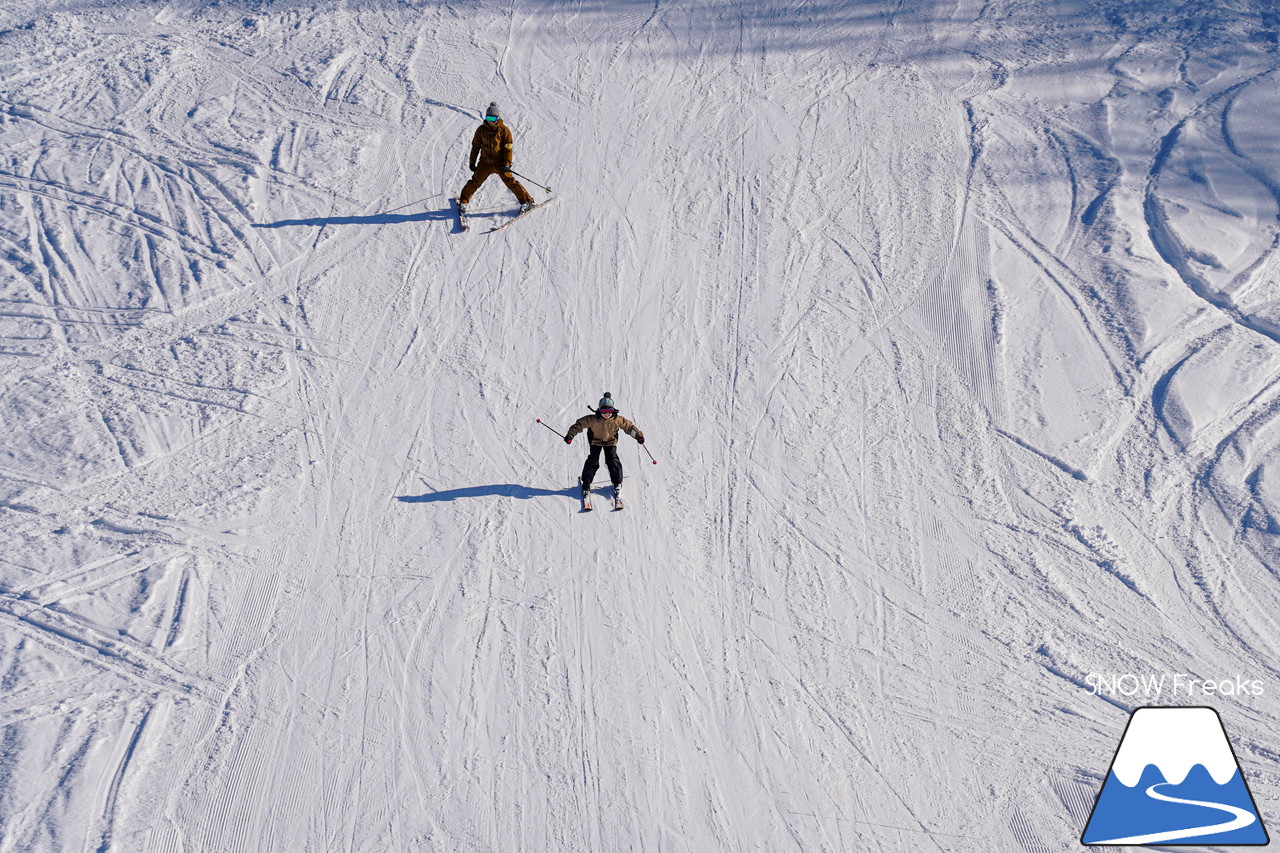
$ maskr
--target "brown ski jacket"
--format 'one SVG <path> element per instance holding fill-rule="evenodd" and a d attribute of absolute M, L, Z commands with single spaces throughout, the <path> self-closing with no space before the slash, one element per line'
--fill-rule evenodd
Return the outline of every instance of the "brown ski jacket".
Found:
<path fill-rule="evenodd" d="M 476 130 L 473 138 L 469 162 L 470 168 L 474 171 L 481 165 L 495 166 L 502 171 L 510 170 L 513 160 L 513 134 L 501 119 L 493 123 L 484 123 Z"/>
<path fill-rule="evenodd" d="M 643 434 L 635 424 L 628 419 L 616 414 L 611 418 L 606 419 L 595 413 L 578 419 L 569 429 L 565 437 L 571 439 L 585 430 L 591 445 L 606 446 L 617 446 L 619 432 L 624 432 L 636 439 L 643 439 Z"/>

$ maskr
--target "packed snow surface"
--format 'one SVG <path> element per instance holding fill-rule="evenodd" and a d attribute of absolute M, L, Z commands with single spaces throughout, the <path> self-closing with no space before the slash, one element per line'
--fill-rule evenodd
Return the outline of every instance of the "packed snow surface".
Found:
<path fill-rule="evenodd" d="M 0 850 L 29 851 L 1041 851 L 1074 849 L 1133 706 L 1203 704 L 1218 709 L 1264 818 L 1280 814 L 1280 58 L 1273 0 L 968 0 L 904 2 L 481 0 L 474 2 L 9 2 L 0 15 Z M 626 511 L 581 513 L 572 487 L 585 454 L 536 422 L 563 430 L 606 390 L 645 433 L 657 464 L 623 436 Z M 477 227 L 459 234 L 450 200 L 463 185 L 470 137 L 491 100 L 515 133 L 515 167 L 545 208 L 491 236 L 515 202 L 495 178 L 476 195 Z M 1091 690 L 1093 673 L 1185 674 L 1214 685 L 1257 681 L 1262 691 L 1138 695 Z"/>

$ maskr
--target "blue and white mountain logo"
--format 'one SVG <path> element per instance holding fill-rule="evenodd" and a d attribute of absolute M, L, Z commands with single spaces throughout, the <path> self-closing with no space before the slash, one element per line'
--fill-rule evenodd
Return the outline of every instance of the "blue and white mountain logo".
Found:
<path fill-rule="evenodd" d="M 1133 711 L 1081 840 L 1084 845 L 1192 845 L 1243 846 L 1265 845 L 1270 841 L 1216 710 L 1206 707 L 1144 707 Z"/>

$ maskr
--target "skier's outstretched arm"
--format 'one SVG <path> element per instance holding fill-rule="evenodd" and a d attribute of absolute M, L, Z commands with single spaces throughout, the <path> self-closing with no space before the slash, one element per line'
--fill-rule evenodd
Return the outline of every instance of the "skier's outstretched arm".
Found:
<path fill-rule="evenodd" d="M 569 428 L 564 437 L 567 444 L 572 442 L 572 439 L 582 432 L 586 427 L 586 418 L 582 418 L 578 420 Z"/>
<path fill-rule="evenodd" d="M 469 164 L 470 170 L 474 172 L 478 167 L 478 160 L 481 148 L 481 141 L 480 130 L 478 129 L 473 135 L 472 145 L 469 160 Z"/>
<path fill-rule="evenodd" d="M 502 169 L 505 173 L 512 168 L 514 152 L 513 150 L 514 142 L 512 131 L 508 128 L 504 126 L 501 142 L 501 148 L 500 155 L 502 159 Z"/>
<path fill-rule="evenodd" d="M 625 422 L 619 424 L 626 433 L 636 440 L 639 444 L 644 444 L 645 440 L 643 433 L 634 423 L 626 419 L 619 419 Z"/>

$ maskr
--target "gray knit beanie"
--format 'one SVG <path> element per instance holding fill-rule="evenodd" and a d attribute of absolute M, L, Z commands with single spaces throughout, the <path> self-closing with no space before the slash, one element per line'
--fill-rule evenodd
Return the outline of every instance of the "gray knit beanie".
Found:
<path fill-rule="evenodd" d="M 496 102 L 491 102 L 486 111 L 486 117 L 491 116 L 497 118 L 501 118 L 500 113 Z"/>

